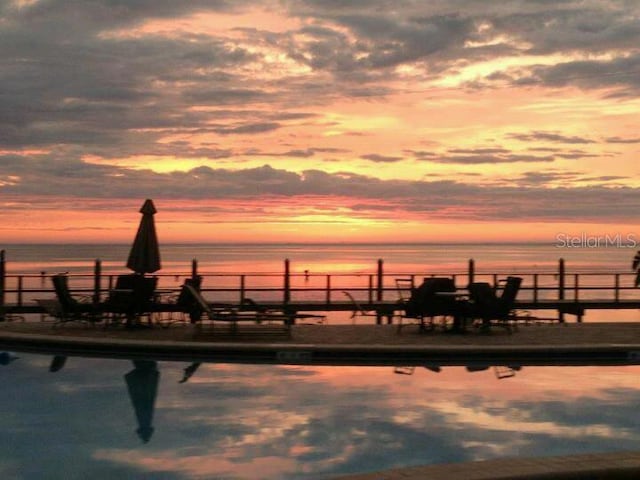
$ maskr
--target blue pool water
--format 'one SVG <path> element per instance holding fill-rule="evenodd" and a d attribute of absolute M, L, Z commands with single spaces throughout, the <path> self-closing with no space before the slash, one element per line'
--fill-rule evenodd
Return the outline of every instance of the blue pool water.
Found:
<path fill-rule="evenodd" d="M 4 386 L 1 402 L 0 472 L 4 478 L 28 479 L 51 478 L 149 478 L 170 479 L 231 478 L 238 479 L 323 478 L 340 473 L 374 471 L 393 467 L 514 456 L 534 456 L 636 449 L 640 436 L 638 367 L 529 367 L 516 372 L 515 376 L 499 380 L 494 369 L 470 373 L 463 367 L 444 368 L 440 373 L 417 368 L 412 375 L 397 375 L 390 367 L 323 367 L 202 364 L 187 382 L 181 383 L 187 363 L 160 362 L 135 369 L 133 362 L 121 360 L 69 358 L 58 372 L 49 372 L 52 357 L 18 354 L 19 358 L 0 368 Z"/>

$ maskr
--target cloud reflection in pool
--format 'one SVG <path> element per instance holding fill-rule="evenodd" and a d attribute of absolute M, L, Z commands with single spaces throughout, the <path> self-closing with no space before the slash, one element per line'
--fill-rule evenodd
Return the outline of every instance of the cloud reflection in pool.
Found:
<path fill-rule="evenodd" d="M 130 361 L 70 358 L 58 373 L 47 372 L 51 358 L 21 354 L 20 359 L 2 368 L 4 391 L 0 401 L 2 437 L 0 441 L 0 473 L 6 478 L 42 478 L 43 472 L 52 477 L 197 479 L 202 478 L 317 478 L 342 473 L 380 470 L 400 466 L 514 456 L 530 456 L 635 449 L 640 439 L 640 421 L 635 413 L 640 396 L 636 381 L 640 367 L 527 367 L 511 378 L 498 381 L 491 370 L 469 373 L 463 368 L 443 368 L 440 374 L 417 368 L 413 376 L 395 375 L 389 367 L 323 367 L 202 364 L 187 383 L 180 383 L 186 363 L 158 362 L 160 377 L 153 419 L 154 435 L 144 445 L 135 433 L 138 426 L 123 376 L 133 368 Z"/>

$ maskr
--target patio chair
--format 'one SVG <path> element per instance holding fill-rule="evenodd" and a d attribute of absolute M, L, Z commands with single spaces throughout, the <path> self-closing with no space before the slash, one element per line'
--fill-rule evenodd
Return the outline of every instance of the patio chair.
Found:
<path fill-rule="evenodd" d="M 178 309 L 178 313 L 182 316 L 176 321 L 186 323 L 188 318 L 189 323 L 195 323 L 200 319 L 203 312 L 203 308 L 194 296 L 190 289 L 192 289 L 199 293 L 203 279 L 200 275 L 195 278 L 186 278 L 178 295 L 175 299 L 175 304 Z"/>
<path fill-rule="evenodd" d="M 470 308 L 470 315 L 474 318 L 481 320 L 481 328 L 486 331 L 493 325 L 504 327 L 511 334 L 512 328 L 516 328 L 515 321 L 515 315 L 513 311 L 514 304 L 522 282 L 522 278 L 518 277 L 509 276 L 506 280 L 500 297 L 497 296 L 495 291 L 488 282 L 476 282 L 469 285 L 469 292 L 471 301 Z"/>
<path fill-rule="evenodd" d="M 398 300 L 400 303 L 404 303 L 408 302 L 414 289 L 414 281 L 413 277 L 409 278 L 395 278 L 396 289 L 398 296 Z"/>
<path fill-rule="evenodd" d="M 91 296 L 75 296 L 71 294 L 68 283 L 68 276 L 65 274 L 56 274 L 51 277 L 56 297 L 57 302 L 48 302 L 50 307 L 46 312 L 55 317 L 58 323 L 77 321 L 92 323 L 102 320 L 101 312 L 91 301 Z"/>
<path fill-rule="evenodd" d="M 106 302 L 102 305 L 102 309 L 111 315 L 113 321 L 117 321 L 124 318 L 130 327 L 135 320 L 144 315 L 150 315 L 153 307 L 153 298 L 157 283 L 157 277 L 146 277 L 136 274 L 118 275 L 116 282 L 115 288 L 109 292 L 109 296 Z"/>
<path fill-rule="evenodd" d="M 434 326 L 434 321 L 436 317 L 440 316 L 444 317 L 456 315 L 458 307 L 455 298 L 438 296 L 437 292 L 456 292 L 455 282 L 450 278 L 444 277 L 430 277 L 424 279 L 423 283 L 418 287 L 413 289 L 410 298 L 404 305 L 404 314 L 402 315 L 398 330 L 402 327 L 402 320 L 405 318 L 411 318 L 419 320 L 421 330 L 432 329 Z"/>
<path fill-rule="evenodd" d="M 200 308 L 195 308 L 195 303 L 191 294 L 184 286 L 188 285 L 192 286 L 195 290 L 199 292 L 202 284 L 202 277 L 198 276 L 194 278 L 186 278 L 178 293 L 167 297 L 167 304 L 171 307 L 167 310 L 169 314 L 167 318 L 159 320 L 161 324 L 166 327 L 174 323 L 196 323 L 200 318 L 202 311 Z"/>

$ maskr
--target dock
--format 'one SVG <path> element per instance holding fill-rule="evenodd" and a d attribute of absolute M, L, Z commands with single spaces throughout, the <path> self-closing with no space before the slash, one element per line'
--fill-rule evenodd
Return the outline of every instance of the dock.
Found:
<path fill-rule="evenodd" d="M 498 328 L 485 335 L 473 329 L 464 334 L 451 334 L 443 331 L 421 332 L 417 325 L 406 325 L 399 332 L 396 325 L 324 325 L 320 324 L 292 325 L 289 334 L 268 325 L 243 325 L 233 334 L 226 325 L 204 326 L 188 324 L 136 329 L 117 327 L 89 326 L 77 323 L 55 326 L 50 322 L 1 322 L 0 327 L 0 350 L 59 355 L 114 358 L 258 364 L 395 366 L 523 366 L 636 365 L 640 364 L 640 323 L 566 323 L 520 325 L 513 334 Z"/>

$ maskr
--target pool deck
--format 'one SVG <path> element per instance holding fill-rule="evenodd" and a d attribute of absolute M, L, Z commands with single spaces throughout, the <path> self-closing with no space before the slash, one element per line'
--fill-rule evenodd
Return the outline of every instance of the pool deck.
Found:
<path fill-rule="evenodd" d="M 135 329 L 116 327 L 88 326 L 76 323 L 55 326 L 50 322 L 14 322 L 0 322 L 0 349 L 14 351 L 76 356 L 84 356 L 237 363 L 343 365 L 441 366 L 478 364 L 516 366 L 535 365 L 627 365 L 640 364 L 640 323 L 566 323 L 521 325 L 512 333 L 496 327 L 488 335 L 471 328 L 466 334 L 453 334 L 440 331 L 421 333 L 416 325 L 406 325 L 398 333 L 397 326 L 364 324 L 352 325 L 293 325 L 289 334 L 277 325 L 241 325 L 237 333 L 230 333 L 228 325 L 200 328 L 187 324 L 178 324 L 163 328 L 159 327 Z"/>

